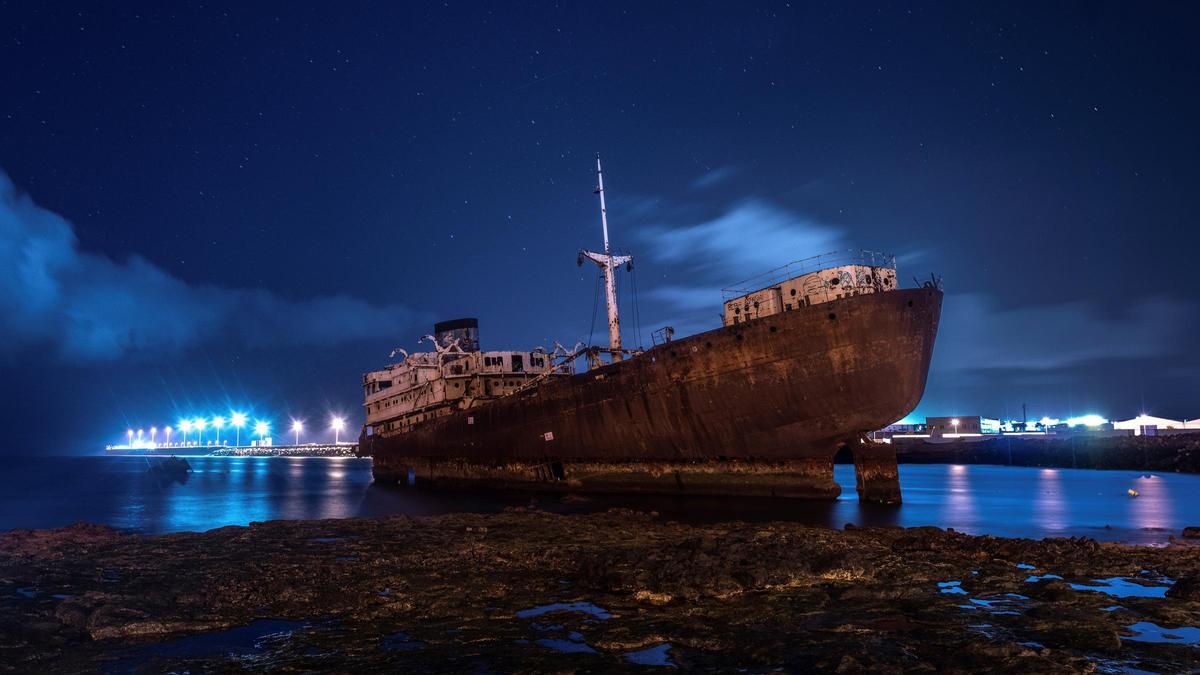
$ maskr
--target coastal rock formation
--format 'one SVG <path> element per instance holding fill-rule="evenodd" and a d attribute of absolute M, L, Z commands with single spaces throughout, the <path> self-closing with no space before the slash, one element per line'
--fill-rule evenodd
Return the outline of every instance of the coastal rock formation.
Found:
<path fill-rule="evenodd" d="M 884 671 L 914 670 L 1055 672 L 1129 668 L 1176 671 L 1200 667 L 1200 651 L 1188 641 L 1200 622 L 1200 546 L 1184 542 L 1161 548 L 1101 544 L 1085 538 L 1030 540 L 975 536 L 932 528 L 848 528 L 843 531 L 787 523 L 687 525 L 628 510 L 563 517 L 529 508 L 492 515 L 270 522 L 198 532 L 144 537 L 87 525 L 48 531 L 0 533 L 0 668 L 9 672 L 213 670 L 601 670 L 657 664 L 709 669 Z"/>

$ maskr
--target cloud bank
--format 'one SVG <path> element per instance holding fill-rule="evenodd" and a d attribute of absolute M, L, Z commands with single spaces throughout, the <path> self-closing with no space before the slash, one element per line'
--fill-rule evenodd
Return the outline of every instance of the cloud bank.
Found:
<path fill-rule="evenodd" d="M 48 349 L 63 360 L 89 362 L 172 355 L 212 342 L 256 348 L 279 345 L 324 345 L 366 338 L 402 328 L 413 319 L 412 312 L 398 306 L 375 306 L 355 298 L 337 295 L 293 302 L 266 290 L 187 284 L 136 254 L 123 262 L 82 250 L 72 225 L 62 217 L 35 204 L 27 195 L 20 194 L 10 179 L 0 171 L 0 281 L 0 355 L 8 357 L 27 351 Z"/>
<path fill-rule="evenodd" d="M 1165 296 L 1134 298 L 1117 311 L 1108 310 L 1089 297 L 1087 285 L 1079 289 L 1084 299 L 1056 304 L 1002 307 L 992 295 L 949 293 L 945 299 L 930 387 L 988 381 L 998 369 L 1061 377 L 1065 370 L 1084 368 L 1101 361 L 1147 362 L 1182 352 L 1196 308 L 1189 300 Z M 669 321 L 683 334 L 720 326 L 720 288 L 800 258 L 849 247 L 850 235 L 844 229 L 814 221 L 762 199 L 748 199 L 734 204 L 717 217 L 690 223 L 678 215 L 686 211 L 665 204 L 659 209 L 663 220 L 641 229 L 644 248 L 666 272 L 647 295 L 655 301 L 658 321 Z M 903 269 L 904 263 L 931 262 L 929 253 L 915 249 L 899 256 L 901 280 L 913 277 Z M 1004 279 L 997 278 L 994 286 L 1004 286 Z M 952 292 L 955 280 L 945 280 Z"/>

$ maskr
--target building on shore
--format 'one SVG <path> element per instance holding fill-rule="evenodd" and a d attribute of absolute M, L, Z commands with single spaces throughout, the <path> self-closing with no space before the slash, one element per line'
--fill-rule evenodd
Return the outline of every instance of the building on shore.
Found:
<path fill-rule="evenodd" d="M 1085 434 L 1091 436 L 1173 435 L 1200 432 L 1200 419 L 1176 420 L 1143 414 L 1125 421 L 1110 421 L 1097 415 L 1087 415 L 1065 419 L 1048 418 L 1026 421 L 1007 421 L 976 415 L 926 417 L 925 423 L 893 424 L 870 434 L 872 440 L 884 442 L 911 440 L 935 442 L 945 439 L 980 439 L 1000 435 L 1043 435 L 1056 436 Z"/>
<path fill-rule="evenodd" d="M 1141 414 L 1131 419 L 1114 423 L 1115 429 L 1132 431 L 1133 435 L 1146 435 L 1150 436 L 1200 432 L 1200 419 L 1184 420 L 1177 420 Z"/>

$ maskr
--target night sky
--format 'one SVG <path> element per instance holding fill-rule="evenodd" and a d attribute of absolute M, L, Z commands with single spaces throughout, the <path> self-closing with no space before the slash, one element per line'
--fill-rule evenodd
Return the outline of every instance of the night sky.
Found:
<path fill-rule="evenodd" d="M 902 281 L 942 275 L 947 295 L 929 386 L 916 415 L 935 414 L 1051 415 L 1200 417 L 1197 260 L 1200 255 L 1200 52 L 1195 45 L 1200 9 L 1189 3 L 808 3 L 567 3 L 563 5 L 356 3 L 205 3 L 167 10 L 162 3 L 0 3 L 0 417 L 7 451 L 83 451 L 119 441 L 124 430 L 243 408 L 282 427 L 295 415 L 320 428 L 331 412 L 347 413 L 358 434 L 361 372 L 382 366 L 395 346 L 411 349 L 436 319 L 478 316 L 485 349 L 586 342 L 593 327 L 595 267 L 576 267 L 576 250 L 601 245 L 593 159 L 603 153 L 613 243 L 635 255 L 635 272 L 621 277 L 626 343 L 649 344 L 649 331 L 670 323 L 682 334 L 718 326 L 721 287 L 791 260 L 849 247 L 895 252 Z M 593 338 L 604 340 L 602 307 Z M 634 324 L 634 285 L 642 335 Z"/>

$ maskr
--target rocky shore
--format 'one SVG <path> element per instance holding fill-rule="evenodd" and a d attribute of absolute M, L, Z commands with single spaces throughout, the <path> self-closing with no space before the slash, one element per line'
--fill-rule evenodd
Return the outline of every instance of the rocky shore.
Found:
<path fill-rule="evenodd" d="M 935 528 L 830 530 L 788 523 L 683 525 L 649 514 L 621 510 L 589 515 L 553 515 L 530 508 L 489 515 L 271 522 L 199 532 L 146 537 L 91 525 L 0 534 L 0 670 L 12 672 L 309 671 L 584 671 L 673 667 L 708 670 L 883 672 L 913 671 L 1116 672 L 1129 668 L 1176 672 L 1200 666 L 1200 547 L 1183 538 L 1164 548 L 1132 547 L 1078 539 L 1021 540 L 971 536 Z"/>

